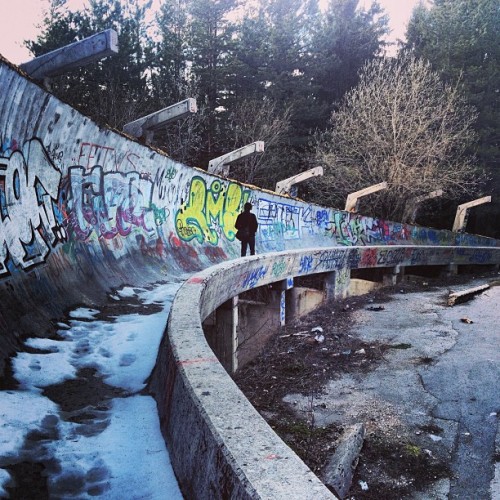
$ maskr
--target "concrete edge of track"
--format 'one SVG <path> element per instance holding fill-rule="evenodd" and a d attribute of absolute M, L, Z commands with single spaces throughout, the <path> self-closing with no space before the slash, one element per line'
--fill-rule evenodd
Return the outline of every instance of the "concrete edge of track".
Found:
<path fill-rule="evenodd" d="M 246 290 L 293 277 L 323 272 L 334 272 L 355 265 L 359 268 L 423 265 L 439 265 L 500 264 L 500 248 L 472 248 L 466 251 L 456 247 L 381 246 L 377 247 L 348 247 L 327 249 L 323 248 L 278 252 L 234 260 L 213 266 L 189 278 L 180 288 L 173 302 L 167 328 L 149 384 L 149 389 L 157 401 L 162 432 L 168 445 L 173 467 L 184 495 L 189 498 L 236 498 L 309 499 L 336 498 L 317 477 L 277 435 L 253 407 L 226 372 L 205 339 L 201 322 L 222 303 Z M 334 252 L 335 258 L 325 258 L 326 252 Z"/>

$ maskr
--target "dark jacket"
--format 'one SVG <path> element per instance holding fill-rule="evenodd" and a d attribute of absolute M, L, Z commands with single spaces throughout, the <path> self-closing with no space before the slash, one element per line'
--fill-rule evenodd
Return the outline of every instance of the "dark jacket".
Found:
<path fill-rule="evenodd" d="M 235 226 L 238 231 L 245 233 L 245 227 L 248 231 L 248 236 L 254 236 L 257 230 L 258 226 L 257 220 L 255 214 L 246 211 L 239 214 L 236 220 Z"/>

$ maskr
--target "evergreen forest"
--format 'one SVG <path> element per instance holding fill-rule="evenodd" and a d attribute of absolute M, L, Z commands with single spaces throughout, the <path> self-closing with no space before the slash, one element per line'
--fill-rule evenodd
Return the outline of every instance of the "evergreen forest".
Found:
<path fill-rule="evenodd" d="M 265 152 L 232 165 L 229 177 L 274 191 L 276 182 L 316 166 L 323 166 L 325 175 L 300 184 L 297 195 L 304 200 L 344 209 L 346 194 L 386 180 L 390 188 L 374 195 L 359 208 L 363 214 L 450 229 L 457 205 L 490 194 L 493 202 L 471 211 L 466 231 L 500 238 L 500 3 L 496 0 L 432 0 L 416 5 L 407 28 L 406 39 L 395 46 L 388 44 L 389 18 L 376 0 L 366 9 L 356 0 L 186 0 L 89 0 L 83 10 L 71 10 L 67 0 L 51 0 L 38 39 L 25 41 L 34 57 L 110 28 L 118 32 L 119 54 L 50 79 L 51 92 L 93 119 L 121 130 L 126 123 L 190 97 L 197 100 L 198 112 L 155 132 L 152 145 L 185 164 L 206 169 L 211 159 L 258 140 L 265 142 Z M 427 201 L 415 215 L 415 201 L 441 188 L 443 196 Z"/>

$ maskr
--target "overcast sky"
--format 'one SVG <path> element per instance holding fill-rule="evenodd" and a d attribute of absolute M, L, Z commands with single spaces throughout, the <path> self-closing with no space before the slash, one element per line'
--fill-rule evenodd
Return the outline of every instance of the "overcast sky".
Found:
<path fill-rule="evenodd" d="M 43 10 L 49 4 L 48 0 L 0 0 L 2 15 L 2 29 L 0 33 L 0 53 L 14 64 L 19 64 L 30 59 L 30 54 L 23 46 L 23 41 L 27 39 L 34 39 L 37 34 L 37 26 L 43 20 Z M 409 17 L 414 6 L 419 0 L 379 0 L 390 17 L 390 24 L 392 31 L 391 40 L 395 40 L 404 36 Z M 86 0 L 70 0 L 70 5 L 81 5 Z M 367 6 L 372 0 L 361 0 L 360 4 Z"/>

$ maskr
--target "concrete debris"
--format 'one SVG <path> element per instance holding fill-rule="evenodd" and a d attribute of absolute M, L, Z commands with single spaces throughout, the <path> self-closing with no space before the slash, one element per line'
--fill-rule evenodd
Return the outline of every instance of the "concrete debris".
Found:
<path fill-rule="evenodd" d="M 359 483 L 360 486 L 363 491 L 368 491 L 369 488 L 367 482 L 360 480 Z"/>
<path fill-rule="evenodd" d="M 311 332 L 314 333 L 318 332 L 319 333 L 323 333 L 323 328 L 320 326 L 315 326 L 317 327 L 312 328 Z"/>
<path fill-rule="evenodd" d="M 429 438 L 430 437 L 432 441 L 437 442 L 442 440 L 442 437 L 432 434 L 429 434 Z"/>
<path fill-rule="evenodd" d="M 319 335 L 321 334 L 317 335 L 316 335 L 314 339 L 317 343 L 323 343 L 325 339 L 324 335 Z"/>
<path fill-rule="evenodd" d="M 354 473 L 358 460 L 359 454 L 363 445 L 365 429 L 363 423 L 359 423 L 352 426 L 347 427 L 336 447 L 335 453 L 330 459 L 324 471 L 323 479 L 325 484 L 333 489 L 342 500 L 345 497 L 351 486 Z"/>
<path fill-rule="evenodd" d="M 367 308 L 367 310 L 374 311 L 380 311 L 385 310 L 385 307 L 383 306 L 371 306 Z"/>
<path fill-rule="evenodd" d="M 456 302 L 462 302 L 472 299 L 476 295 L 490 288 L 490 284 L 485 284 L 480 286 L 479 286 L 458 292 L 450 293 L 447 302 L 448 306 L 453 306 Z"/>

